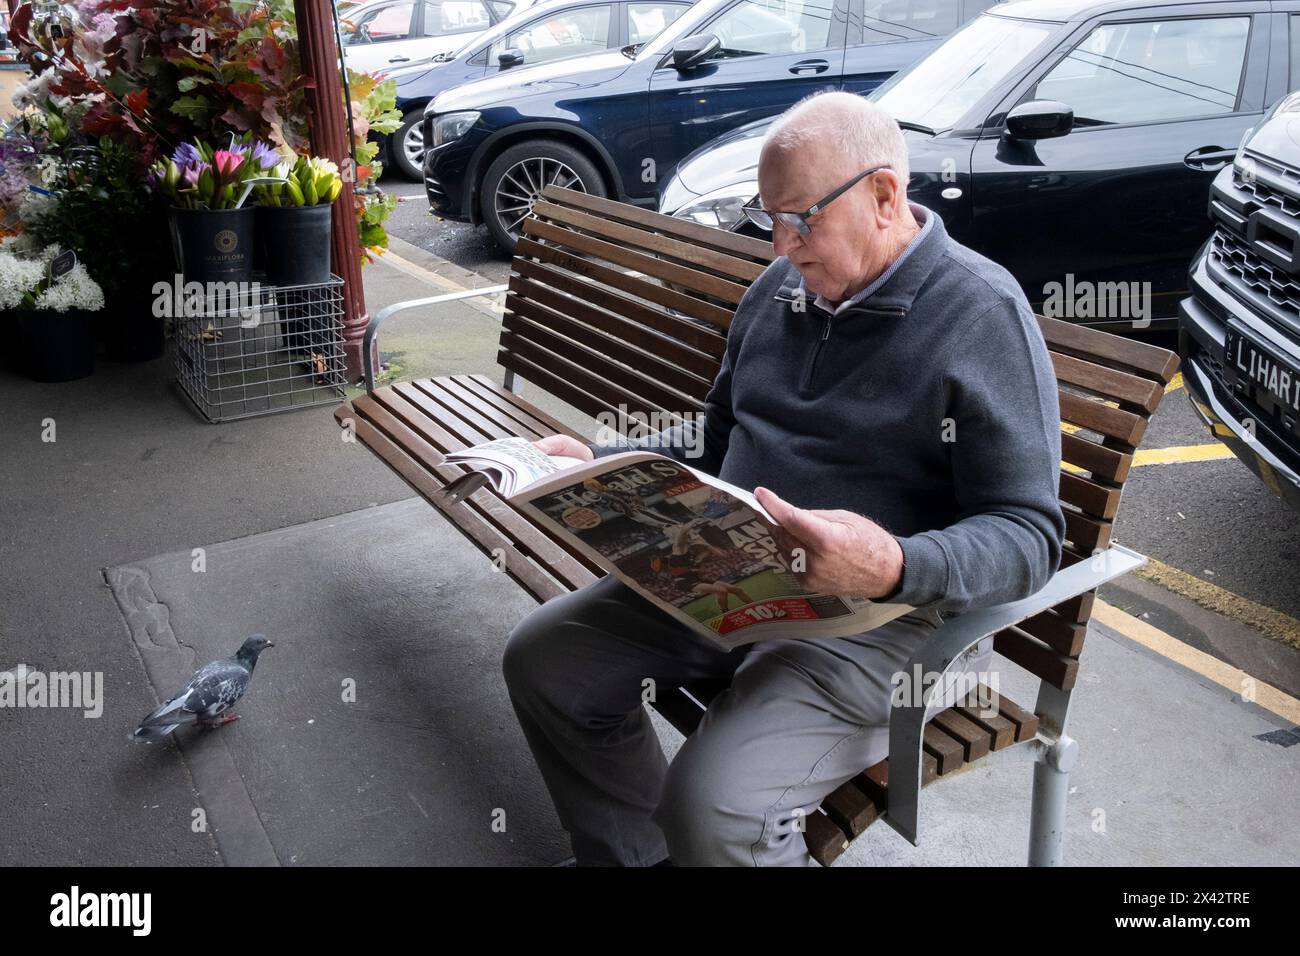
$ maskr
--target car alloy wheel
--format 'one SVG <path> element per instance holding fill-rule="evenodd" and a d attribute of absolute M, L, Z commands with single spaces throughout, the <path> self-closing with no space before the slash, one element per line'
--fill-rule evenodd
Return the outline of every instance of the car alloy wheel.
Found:
<path fill-rule="evenodd" d="M 422 123 L 417 122 L 411 125 L 403 139 L 401 147 L 410 165 L 416 169 L 422 169 L 424 159 L 425 147 Z"/>
<path fill-rule="evenodd" d="M 521 224 L 531 211 L 546 186 L 552 185 L 584 192 L 588 191 L 581 177 L 572 167 L 557 159 L 545 157 L 530 157 L 517 162 L 506 171 L 499 181 L 494 198 L 495 211 L 503 230 L 516 240 Z"/>

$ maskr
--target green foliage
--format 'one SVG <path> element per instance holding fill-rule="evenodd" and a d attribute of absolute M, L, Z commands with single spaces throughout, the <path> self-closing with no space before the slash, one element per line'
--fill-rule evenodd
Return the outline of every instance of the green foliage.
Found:
<path fill-rule="evenodd" d="M 58 244 L 74 250 L 92 279 L 98 282 L 110 299 L 139 292 L 153 278 L 171 271 L 171 254 L 165 217 L 141 181 L 136 158 L 127 146 L 106 138 L 99 140 L 96 162 L 65 166 L 48 202 L 40 203 L 26 224 L 27 231 L 42 245 Z"/>

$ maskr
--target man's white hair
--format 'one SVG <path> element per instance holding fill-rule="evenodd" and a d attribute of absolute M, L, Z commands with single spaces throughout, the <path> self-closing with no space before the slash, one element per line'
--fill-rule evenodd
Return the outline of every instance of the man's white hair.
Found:
<path fill-rule="evenodd" d="M 841 91 L 815 93 L 798 102 L 779 117 L 771 126 L 764 140 L 764 152 L 774 149 L 789 153 L 800 152 L 809 155 L 832 153 L 845 169 L 845 178 L 875 166 L 887 165 L 894 169 L 905 192 L 910 176 L 907 147 L 901 131 L 894 119 L 879 106 L 859 95 Z"/>

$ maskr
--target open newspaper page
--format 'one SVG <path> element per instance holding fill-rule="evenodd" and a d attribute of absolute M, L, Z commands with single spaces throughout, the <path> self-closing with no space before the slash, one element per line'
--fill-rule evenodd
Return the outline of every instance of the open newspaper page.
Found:
<path fill-rule="evenodd" d="M 539 520 L 556 525 L 593 560 L 724 650 L 757 641 L 784 638 L 835 638 L 865 632 L 912 610 L 911 606 L 809 592 L 801 584 L 776 545 L 773 522 L 751 494 L 666 457 L 650 453 L 632 452 L 602 458 L 542 480 L 512 497 L 512 503 Z"/>

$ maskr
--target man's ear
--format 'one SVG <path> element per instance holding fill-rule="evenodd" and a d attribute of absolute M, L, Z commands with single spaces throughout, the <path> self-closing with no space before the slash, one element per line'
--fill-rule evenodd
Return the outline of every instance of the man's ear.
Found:
<path fill-rule="evenodd" d="M 901 188 L 898 176 L 892 169 L 884 169 L 868 180 L 876 208 L 877 224 L 883 227 L 892 226 L 898 214 L 898 200 Z"/>

